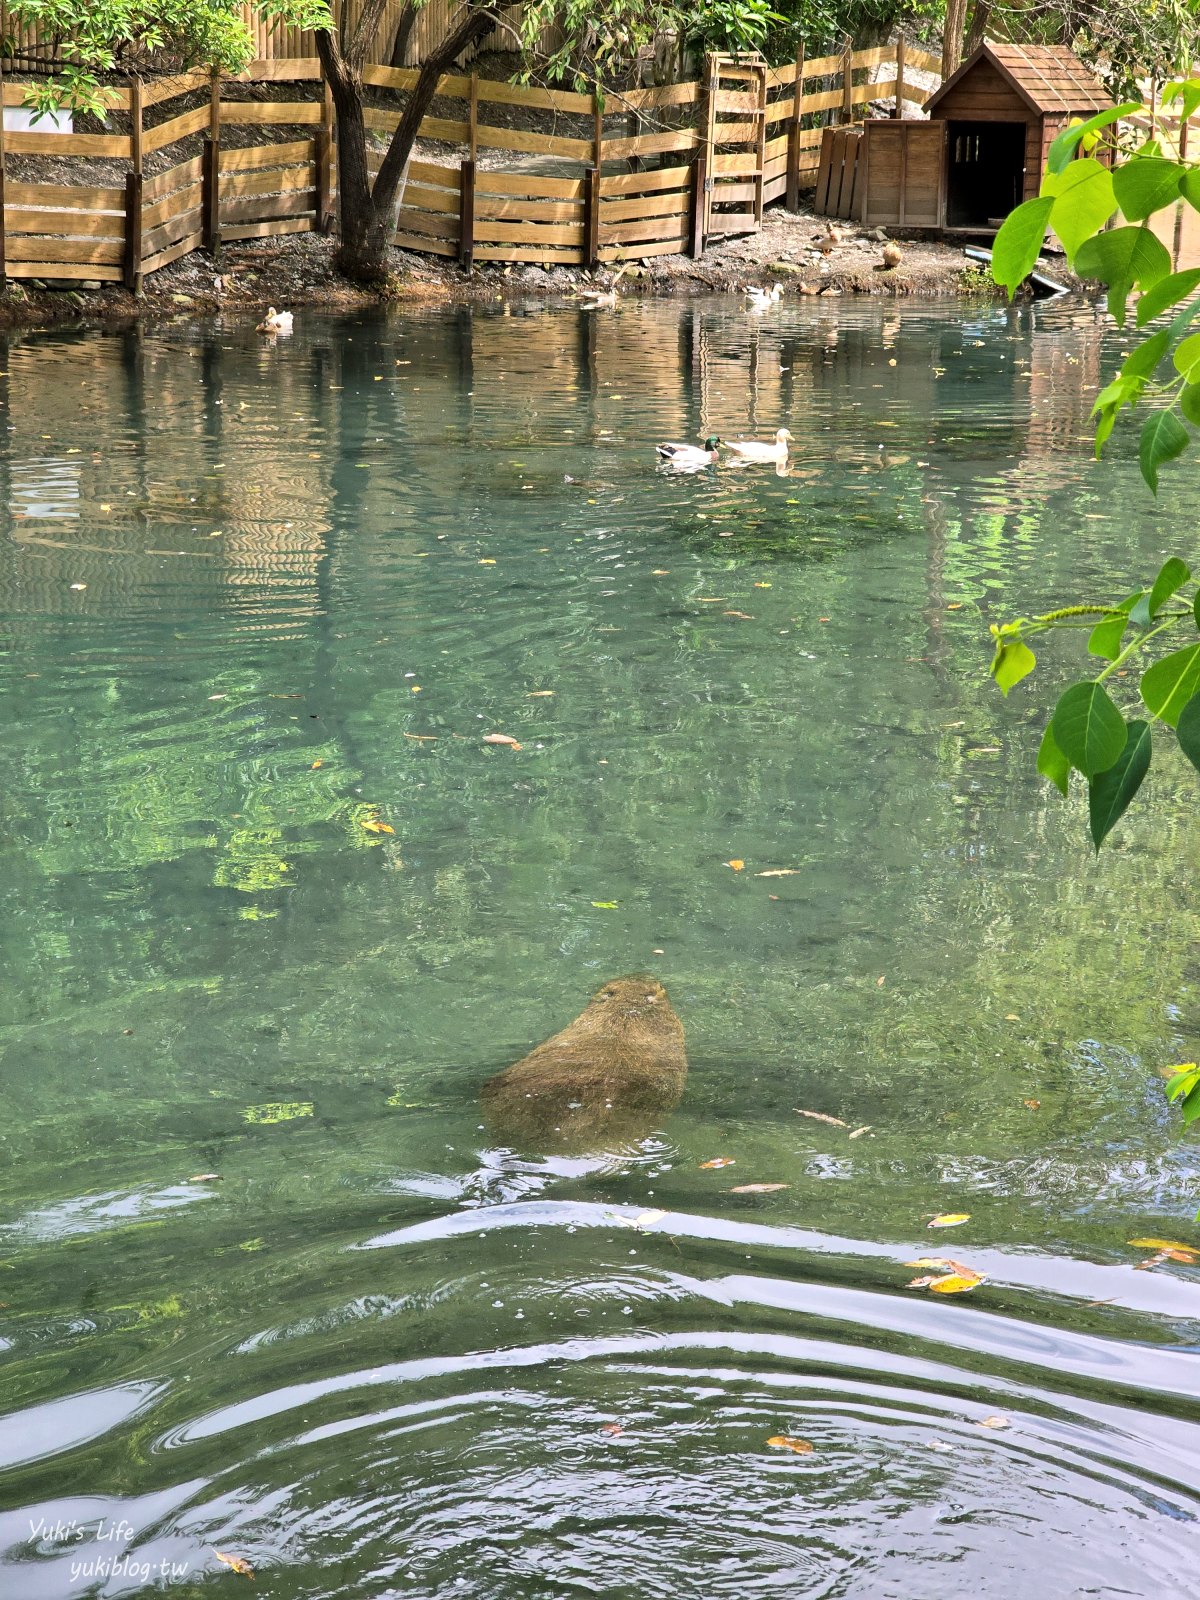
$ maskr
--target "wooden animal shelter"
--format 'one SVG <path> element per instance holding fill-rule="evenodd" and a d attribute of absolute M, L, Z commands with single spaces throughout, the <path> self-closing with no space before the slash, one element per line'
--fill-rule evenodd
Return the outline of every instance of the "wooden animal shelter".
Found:
<path fill-rule="evenodd" d="M 932 94 L 926 105 L 929 120 L 872 120 L 856 128 L 826 129 L 816 200 L 818 213 L 857 219 L 868 225 L 897 225 L 976 234 L 994 232 L 1016 204 L 1037 194 L 1049 145 L 1073 117 L 1088 117 L 1111 106 L 1109 95 L 1085 65 L 1068 48 L 986 42 Z"/>

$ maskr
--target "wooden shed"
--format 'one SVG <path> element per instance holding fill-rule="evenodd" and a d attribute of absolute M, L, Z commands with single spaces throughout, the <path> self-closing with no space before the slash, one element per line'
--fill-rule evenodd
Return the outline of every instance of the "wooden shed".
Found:
<path fill-rule="evenodd" d="M 933 93 L 926 105 L 929 121 L 868 121 L 858 142 L 854 213 L 865 223 L 937 228 L 977 233 L 995 230 L 1016 204 L 1037 194 L 1049 145 L 1072 117 L 1088 117 L 1112 104 L 1107 92 L 1082 62 L 1066 47 L 985 43 Z"/>

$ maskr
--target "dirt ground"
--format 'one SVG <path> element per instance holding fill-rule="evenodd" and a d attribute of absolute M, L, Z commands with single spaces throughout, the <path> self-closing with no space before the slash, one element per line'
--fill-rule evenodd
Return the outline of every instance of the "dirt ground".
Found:
<path fill-rule="evenodd" d="M 504 297 L 563 297 L 611 281 L 617 269 L 605 267 L 594 275 L 577 268 L 486 264 L 467 275 L 457 264 L 400 250 L 392 251 L 393 281 L 385 295 L 362 291 L 338 276 L 333 267 L 334 240 L 313 233 L 228 244 L 216 261 L 200 250 L 149 277 L 139 298 L 119 286 L 48 288 L 33 280 L 11 282 L 0 298 L 0 326 L 54 325 L 78 320 L 106 322 L 224 312 L 252 314 L 272 305 L 282 309 L 309 306 L 349 310 L 389 301 L 460 303 Z M 714 241 L 699 261 L 676 255 L 631 262 L 617 289 L 621 295 L 700 295 L 780 282 L 784 296 L 858 294 L 909 296 L 997 293 L 985 270 L 969 262 L 960 246 L 903 235 L 900 230 L 867 230 L 852 224 L 837 224 L 841 238 L 827 238 L 828 223 L 805 209 L 795 214 L 773 207 L 758 234 Z M 898 244 L 902 256 L 896 267 L 885 267 L 881 254 L 889 238 Z M 1049 274 L 1076 287 L 1059 266 L 1050 265 Z"/>

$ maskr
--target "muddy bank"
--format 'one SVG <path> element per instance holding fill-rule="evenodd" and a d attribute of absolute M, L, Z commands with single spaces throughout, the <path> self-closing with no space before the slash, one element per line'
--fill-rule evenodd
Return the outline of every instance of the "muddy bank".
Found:
<path fill-rule="evenodd" d="M 615 269 L 605 267 L 595 274 L 560 266 L 485 264 L 466 274 L 454 263 L 393 249 L 393 279 L 384 293 L 362 290 L 336 274 L 333 264 L 335 240 L 313 233 L 240 242 L 225 247 L 217 261 L 200 250 L 151 275 L 140 297 L 117 285 L 51 287 L 34 280 L 10 283 L 0 300 L 0 327 L 48 326 L 81 321 L 105 323 L 216 312 L 257 312 L 269 306 L 352 311 L 380 303 L 468 303 L 512 296 L 562 296 L 612 281 Z M 868 230 L 853 224 L 830 225 L 806 210 L 791 214 L 780 208 L 768 212 L 760 233 L 713 242 L 699 261 L 677 255 L 630 262 L 617 291 L 622 295 L 697 295 L 740 290 L 744 285 L 780 283 L 784 295 L 870 294 L 891 296 L 998 295 L 985 269 L 969 262 L 960 246 L 903 235 L 900 230 Z M 1070 287 L 1079 287 L 1060 264 L 1049 263 L 1046 271 Z M 886 244 L 899 246 L 898 264 L 884 264 Z"/>

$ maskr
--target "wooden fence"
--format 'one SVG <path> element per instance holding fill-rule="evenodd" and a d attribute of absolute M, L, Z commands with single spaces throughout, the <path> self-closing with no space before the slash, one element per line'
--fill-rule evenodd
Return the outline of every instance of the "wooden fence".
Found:
<path fill-rule="evenodd" d="M 700 254 L 708 237 L 760 227 L 764 206 L 784 196 L 794 207 L 800 190 L 815 183 L 822 125 L 832 118 L 850 120 L 870 101 L 921 102 L 925 94 L 905 81 L 906 60 L 926 70 L 933 59 L 901 45 L 798 61 L 780 69 L 713 56 L 702 81 L 600 96 L 504 83 L 460 73 L 442 77 L 437 112 L 422 123 L 423 158 L 411 161 L 393 236 L 398 246 L 463 262 L 503 261 L 587 266 L 670 253 Z M 335 214 L 333 116 L 316 57 L 261 61 L 239 79 L 222 79 L 203 69 L 120 89 L 113 108 L 127 132 L 5 131 L 0 149 L 0 273 L 10 278 L 123 282 L 136 290 L 144 276 L 201 247 L 215 254 L 228 241 L 330 228 Z M 405 92 L 415 84 L 416 71 L 375 65 L 365 73 L 379 103 L 367 108 L 368 128 L 378 137 L 375 167 L 402 111 L 387 91 Z M 249 98 L 254 84 L 296 84 L 289 99 Z M 3 104 L 21 104 L 24 88 L 12 80 L 3 84 Z M 38 160 L 21 160 L 20 180 L 10 171 L 14 158 L 54 158 L 44 182 Z M 110 175 L 113 158 L 129 166 L 121 184 Z"/>

